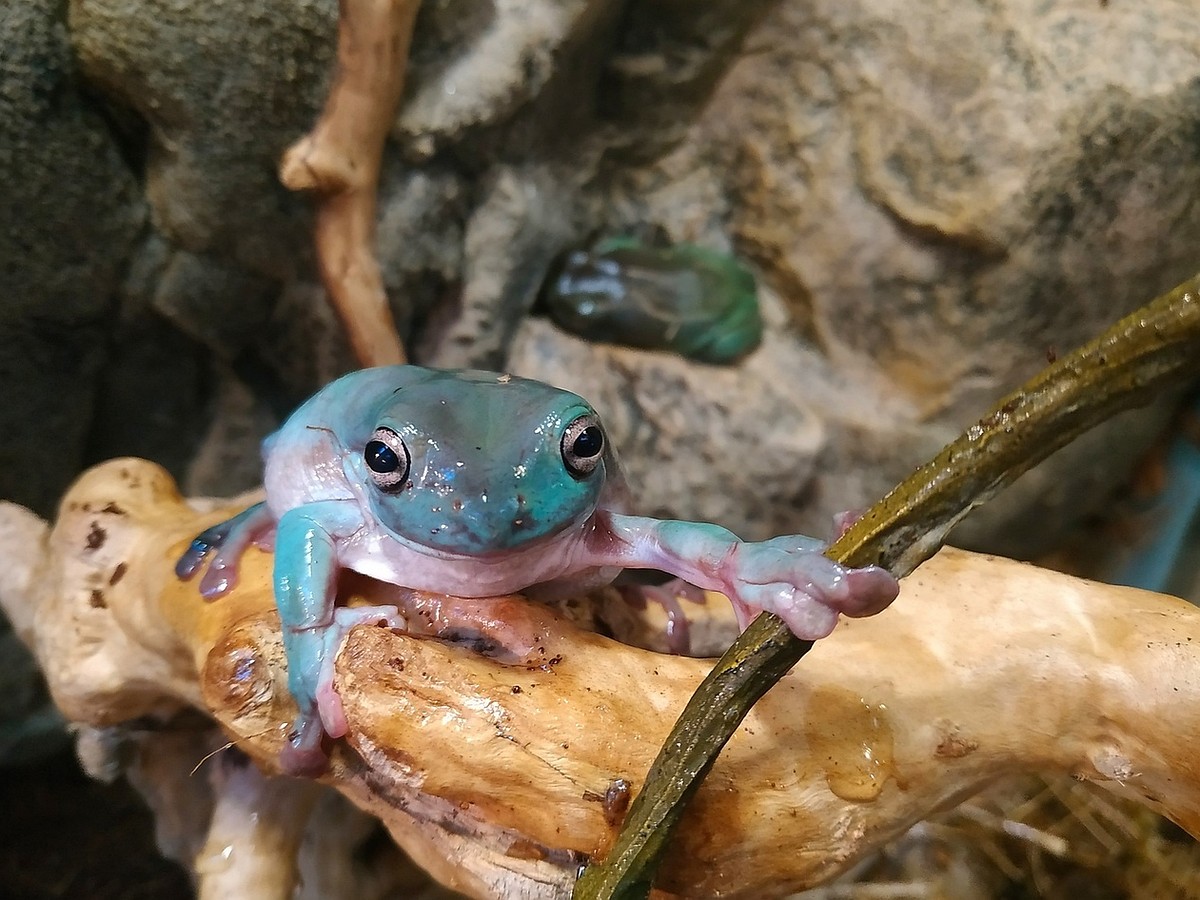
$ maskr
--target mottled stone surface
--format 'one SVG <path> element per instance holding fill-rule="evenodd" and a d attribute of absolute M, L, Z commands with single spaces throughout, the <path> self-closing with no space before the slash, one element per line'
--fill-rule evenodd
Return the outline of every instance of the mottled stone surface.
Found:
<path fill-rule="evenodd" d="M 306 201 L 282 188 L 275 175 L 280 153 L 309 125 L 322 100 L 330 71 L 336 25 L 336 4 L 325 0 L 257 0 L 246 3 L 166 0 L 77 0 L 69 5 L 68 26 L 82 75 L 111 103 L 120 104 L 145 123 L 144 186 L 155 228 L 174 244 L 196 253 L 222 253 L 256 270 L 285 275 L 294 271 L 296 250 L 307 242 Z"/>
<path fill-rule="evenodd" d="M 520 170 L 500 168 L 485 189 L 486 193 L 468 221 L 463 240 L 464 261 L 461 287 L 440 313 L 449 319 L 442 328 L 430 327 L 418 358 L 422 364 L 451 368 L 503 368 L 515 330 L 529 313 L 556 253 L 561 250 L 562 234 L 571 234 L 569 201 L 564 201 L 561 182 L 556 182 L 551 172 L 539 166 Z"/>
<path fill-rule="evenodd" d="M 0 17 L 0 179 L 0 382 L 5 390 L 0 415 L 0 494 L 45 512 L 53 508 L 59 494 L 83 462 L 98 373 L 107 356 L 108 321 L 121 274 L 146 214 L 141 194 L 102 116 L 77 93 L 66 29 L 58 18 L 59 3 L 37 1 L 9 5 Z"/>
<path fill-rule="evenodd" d="M 801 525 L 815 531 L 831 509 L 866 505 L 1055 353 L 1077 346 L 1134 306 L 1196 271 L 1200 221 L 1200 33 L 1191 4 L 1005 3 L 976 5 L 830 2 L 774 4 L 746 37 L 740 56 L 676 148 L 647 166 L 615 167 L 603 188 L 610 222 L 660 222 L 674 238 L 731 246 L 759 264 L 761 279 L 778 292 L 788 308 L 795 354 L 815 347 L 821 361 L 795 390 L 824 395 L 828 384 L 855 383 L 854 403 L 817 409 L 829 436 L 815 461 L 804 507 L 785 499 L 743 512 L 751 529 L 790 508 Z M 1166 406 L 1136 414 L 1059 455 L 958 533 L 958 539 L 1016 554 L 1036 554 L 1087 511 L 1097 508 L 1162 426 Z M 629 380 L 627 355 L 617 353 L 619 372 L 596 362 L 580 385 L 602 395 Z M 563 340 L 555 352 L 540 346 L 536 368 L 547 375 L 576 356 L 576 346 Z M 650 480 L 651 502 L 691 516 L 705 507 L 695 494 L 664 498 Z M 718 453 L 714 484 L 736 483 L 740 461 Z M 673 393 L 689 395 L 711 388 L 709 373 L 697 368 Z M 650 471 L 671 468 L 679 459 L 667 452 L 642 463 Z M 753 399 L 731 395 L 720 400 L 728 408 Z"/>
<path fill-rule="evenodd" d="M 1020 380 L 1194 268 L 1200 239 L 1200 32 L 1190 0 L 1117 3 L 1017 0 L 980 4 L 774 0 L 621 4 L 613 0 L 425 0 L 418 22 L 406 100 L 397 115 L 381 183 L 378 246 L 391 301 L 417 361 L 507 367 L 581 389 L 605 409 L 649 512 L 718 519 L 750 535 L 797 529 L 823 533 L 833 511 L 867 504 Z M 12 389 L 5 404 L 0 493 L 45 510 L 83 460 L 130 451 L 165 461 L 190 489 L 236 492 L 254 478 L 261 434 L 315 387 L 353 365 L 340 326 L 325 307 L 311 253 L 311 198 L 289 194 L 275 178 L 279 154 L 309 126 L 328 87 L 336 21 L 334 0 L 190 3 L 179 0 L 14 0 L 0 23 L 0 174 L 11 202 L 0 213 L 0 371 Z M 771 324 L 764 346 L 736 369 L 717 369 L 657 354 L 583 343 L 528 315 L 555 255 L 595 235 L 647 228 L 746 258 L 756 269 Z M 1036 553 L 1105 498 L 1164 420 L 1153 408 L 1068 450 L 960 537 L 1007 552 Z M 54 463 L 45 461 L 45 434 L 54 436 Z"/>

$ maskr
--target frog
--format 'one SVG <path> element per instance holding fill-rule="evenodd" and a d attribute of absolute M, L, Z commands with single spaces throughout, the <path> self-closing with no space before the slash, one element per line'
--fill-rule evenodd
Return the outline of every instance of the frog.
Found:
<path fill-rule="evenodd" d="M 262 445 L 265 500 L 200 533 L 180 556 L 174 572 L 188 581 L 208 563 L 197 589 L 211 601 L 235 587 L 239 560 L 250 545 L 274 550 L 273 586 L 288 671 L 287 684 L 299 710 L 279 759 L 283 771 L 312 776 L 325 770 L 329 743 L 347 734 L 348 725 L 333 683 L 333 661 L 348 631 L 363 622 L 405 627 L 396 607 L 337 607 L 338 574 L 344 570 L 410 589 L 475 599 L 521 593 L 533 598 L 579 594 L 610 582 L 624 569 L 654 569 L 730 598 L 741 628 L 762 611 L 778 615 L 801 639 L 814 640 L 829 635 L 839 617 L 877 614 L 897 596 L 898 583 L 880 567 L 846 568 L 824 555 L 824 542 L 798 534 L 748 542 L 717 524 L 638 516 L 617 453 L 596 410 L 579 395 L 546 383 L 503 373 L 401 365 L 360 369 L 333 381 L 304 402 Z"/>
<path fill-rule="evenodd" d="M 763 328 L 754 275 L 733 256 L 691 243 L 668 244 L 662 236 L 647 242 L 632 236 L 617 236 L 598 241 L 590 247 L 566 253 L 542 292 L 543 305 L 558 327 L 590 340 L 615 343 L 646 349 L 669 350 L 698 362 L 726 366 L 740 361 L 760 344 Z"/>

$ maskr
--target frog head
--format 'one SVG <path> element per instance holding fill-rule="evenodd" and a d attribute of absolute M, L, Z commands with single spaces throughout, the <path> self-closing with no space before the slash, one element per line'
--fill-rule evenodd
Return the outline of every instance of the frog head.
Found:
<path fill-rule="evenodd" d="M 395 537 L 440 551 L 477 556 L 510 551 L 583 524 L 595 509 L 605 481 L 607 450 L 603 428 L 595 411 L 579 396 L 538 382 L 490 372 L 431 372 L 429 377 L 398 387 L 371 410 L 347 452 L 355 480 L 364 485 L 374 519 Z"/>

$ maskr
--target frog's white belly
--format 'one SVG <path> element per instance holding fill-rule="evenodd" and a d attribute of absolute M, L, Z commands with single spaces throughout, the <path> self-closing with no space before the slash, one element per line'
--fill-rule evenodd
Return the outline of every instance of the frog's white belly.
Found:
<path fill-rule="evenodd" d="M 451 554 L 402 542 L 376 529 L 363 530 L 338 545 L 339 562 L 342 566 L 378 580 L 414 589 L 466 597 L 486 597 L 518 592 L 534 585 L 566 578 L 586 567 L 577 564 L 581 530 L 573 528 L 532 545 L 508 552 L 478 556 Z"/>

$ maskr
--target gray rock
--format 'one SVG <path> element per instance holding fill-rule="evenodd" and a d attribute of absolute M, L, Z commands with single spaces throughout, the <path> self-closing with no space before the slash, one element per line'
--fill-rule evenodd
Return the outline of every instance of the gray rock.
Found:
<path fill-rule="evenodd" d="M 1200 39 L 1189 0 L 1049 6 L 1025 0 L 971 6 L 894 0 L 713 2 L 701 13 L 675 1 L 426 0 L 418 20 L 408 92 L 394 125 L 381 183 L 378 246 L 393 306 L 420 362 L 502 366 L 581 389 L 608 412 L 648 511 L 718 519 L 752 536 L 794 529 L 825 533 L 832 512 L 870 502 L 1044 362 L 1049 349 L 1066 352 L 1134 305 L 1191 273 L 1200 236 L 1199 163 Z M 257 472 L 259 437 L 306 394 L 354 364 L 314 275 L 309 198 L 289 194 L 275 178 L 279 154 L 312 124 L 328 84 L 337 15 L 334 2 L 257 0 L 238 6 L 156 0 L 91 0 L 68 5 L 70 35 L 89 100 L 76 96 L 56 6 L 21 0 L 6 28 L 0 152 L 14 205 L 0 237 L 6 292 L 0 365 L 11 383 L 31 383 L 0 411 L 10 434 L 54 434 L 55 465 L 45 465 L 43 442 L 10 442 L 0 472 L 13 474 L 15 496 L 45 509 L 83 459 L 86 434 L 98 455 L 129 446 L 164 460 L 205 493 L 237 491 Z M 739 253 L 755 265 L 774 324 L 761 350 L 733 370 L 570 340 L 528 315 L 550 259 L 593 234 L 656 225 L 669 237 Z M 973 543 L 1020 553 L 1036 552 L 1105 498 L 1164 420 L 1154 407 L 1068 450 L 961 535 Z M 95 372 L 111 357 L 97 400 L 77 374 Z"/>
<path fill-rule="evenodd" d="M 571 190 L 545 168 L 535 167 L 518 171 L 501 168 L 469 221 L 464 237 L 464 279 L 452 322 L 441 333 L 430 334 L 430 346 L 419 361 L 430 365 L 452 368 L 502 369 L 515 331 L 529 313 L 556 253 L 561 249 L 562 234 L 571 232 L 570 218 Z"/>
<path fill-rule="evenodd" d="M 731 246 L 758 264 L 761 280 L 785 299 L 793 331 L 828 361 L 828 378 L 857 383 L 862 401 L 892 412 L 846 426 L 837 408 L 826 409 L 829 447 L 815 471 L 810 503 L 794 521 L 813 524 L 813 511 L 867 504 L 1043 364 L 1049 351 L 1065 352 L 1099 332 L 1130 309 L 1194 272 L 1200 230 L 1198 128 L 1200 124 L 1200 38 L 1191 4 L 1172 0 L 1134 6 L 1044 6 L 1020 0 L 982 6 L 831 1 L 777 3 L 745 38 L 743 54 L 673 151 L 649 164 L 623 170 L 601 189 L 621 220 L 659 222 L 675 238 Z M 1098 509 L 1164 424 L 1166 404 L 1103 431 L 1089 443 L 1060 455 L 957 538 L 1023 556 L 1043 550 L 1083 514 Z M 754 514 L 778 520 L 792 500 Z"/>
<path fill-rule="evenodd" d="M 107 98 L 133 110 L 148 124 L 145 165 L 146 193 L 156 230 L 173 244 L 191 252 L 217 254 L 256 272 L 282 278 L 291 275 L 310 244 L 309 201 L 286 190 L 275 175 L 283 150 L 307 131 L 320 107 L 331 71 L 336 25 L 336 4 L 325 0 L 256 0 L 243 4 L 175 2 L 171 0 L 92 0 L 70 3 L 70 35 L 84 78 Z"/>
<path fill-rule="evenodd" d="M 397 156 L 384 165 L 379 192 L 379 213 L 376 236 L 376 249 L 386 287 L 401 334 L 414 334 L 413 343 L 421 343 L 429 318 L 440 313 L 461 288 L 464 253 L 465 221 L 470 214 L 470 191 L 461 175 L 445 164 L 433 162 L 417 167 L 404 165 Z"/>
<path fill-rule="evenodd" d="M 270 317 L 275 297 L 272 283 L 265 278 L 217 257 L 178 250 L 170 255 L 157 279 L 152 300 L 153 308 L 168 319 L 182 332 L 226 359 L 233 359 L 259 340 Z"/>
<path fill-rule="evenodd" d="M 94 400 L 95 377 L 107 356 L 106 328 L 125 261 L 144 222 L 145 208 L 137 185 L 103 119 L 76 93 L 74 68 L 58 3 L 31 0 L 7 6 L 0 22 L 0 166 L 4 197 L 0 210 L 0 374 L 5 396 L 0 410 L 0 495 L 47 514 L 82 463 Z"/>
<path fill-rule="evenodd" d="M 417 158 L 430 156 L 435 149 L 453 142 L 456 152 L 489 166 L 496 158 L 486 151 L 503 150 L 514 141 L 508 131 L 530 125 L 538 134 L 561 133 L 563 117 L 589 111 L 590 103 L 580 103 L 579 87 L 593 86 L 598 76 L 600 43 L 621 5 L 609 0 L 432 0 L 422 5 L 415 32 L 406 98 L 398 114 L 393 134 L 408 153 Z M 570 102 L 554 104 L 558 117 L 547 116 L 547 99 L 565 97 Z M 546 148 L 527 145 L 524 150 L 536 156 Z M 580 57 L 588 60 L 590 65 L 579 66 Z"/>
<path fill-rule="evenodd" d="M 181 489 L 189 496 L 228 496 L 253 489 L 260 484 L 262 475 L 261 441 L 279 425 L 278 418 L 261 398 L 257 397 L 223 365 L 213 374 L 216 384 L 215 411 L 181 482 Z"/>

